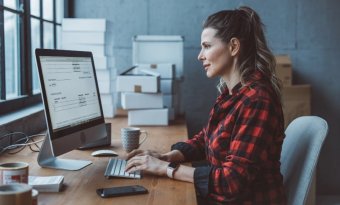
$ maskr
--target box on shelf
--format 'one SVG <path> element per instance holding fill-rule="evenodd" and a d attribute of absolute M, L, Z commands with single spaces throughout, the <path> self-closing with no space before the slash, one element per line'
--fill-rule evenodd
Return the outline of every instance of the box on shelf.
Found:
<path fill-rule="evenodd" d="M 160 126 L 167 126 L 169 117 L 168 116 L 168 109 L 166 108 L 164 109 L 149 109 L 133 110 L 129 110 L 128 113 L 128 125 L 131 126 L 137 125 L 140 126 L 159 125 Z"/>
<path fill-rule="evenodd" d="M 163 108 L 163 98 L 161 93 L 138 93 L 128 92 L 125 92 L 121 93 L 121 100 L 122 108 L 125 109 L 142 109 L 159 108 Z"/>
<path fill-rule="evenodd" d="M 176 77 L 175 74 L 175 66 L 174 64 L 166 63 L 160 63 L 158 64 L 138 64 L 136 68 L 136 69 L 140 71 L 138 72 L 153 71 L 160 74 L 160 78 L 163 79 L 172 79 Z"/>
<path fill-rule="evenodd" d="M 285 127 L 287 127 L 290 122 L 296 118 L 300 116 L 309 115 L 311 114 L 311 86 L 309 85 L 296 85 L 292 86 L 284 86 L 282 92 L 283 109 L 285 121 Z"/>
<path fill-rule="evenodd" d="M 276 60 L 276 73 L 278 77 L 282 82 L 284 86 L 288 86 L 292 85 L 292 64 L 289 56 L 287 55 L 277 55 L 275 56 Z"/>
<path fill-rule="evenodd" d="M 134 92 L 157 93 L 159 92 L 160 84 L 160 80 L 159 76 L 156 76 L 144 74 L 134 75 L 136 74 L 130 74 L 130 72 L 136 67 L 132 67 L 126 71 L 121 74 L 117 76 L 117 91 L 120 92 Z"/>
<path fill-rule="evenodd" d="M 174 81 L 171 79 L 161 79 L 160 82 L 160 91 L 164 94 L 173 94 L 174 92 L 173 88 L 174 84 Z"/>
<path fill-rule="evenodd" d="M 170 63 L 175 64 L 176 70 L 176 78 L 183 78 L 183 37 L 178 35 L 138 35 L 133 38 L 133 65 L 142 64 L 153 64 Z"/>

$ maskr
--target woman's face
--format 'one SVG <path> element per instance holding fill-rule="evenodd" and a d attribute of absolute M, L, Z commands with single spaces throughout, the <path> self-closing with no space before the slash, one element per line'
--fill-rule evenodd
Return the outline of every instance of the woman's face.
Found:
<path fill-rule="evenodd" d="M 203 66 L 206 72 L 207 77 L 211 78 L 213 77 L 226 75 L 231 69 L 233 59 L 230 52 L 228 44 L 227 44 L 220 39 L 214 36 L 218 30 L 211 28 L 206 28 L 202 31 L 201 40 L 201 50 L 198 56 L 198 60 L 200 60 L 203 64 Z"/>

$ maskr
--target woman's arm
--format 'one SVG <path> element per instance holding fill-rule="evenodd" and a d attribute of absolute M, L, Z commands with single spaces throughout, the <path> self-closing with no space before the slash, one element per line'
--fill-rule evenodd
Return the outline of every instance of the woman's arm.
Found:
<path fill-rule="evenodd" d="M 142 170 L 149 173 L 155 174 L 161 176 L 167 176 L 167 170 L 169 163 L 169 162 L 161 160 L 152 156 L 148 155 L 144 155 L 142 156 L 135 156 L 133 157 L 127 162 L 126 169 L 127 172 L 133 172 L 138 170 Z M 183 165 L 179 165 L 178 169 L 174 172 L 174 179 L 175 179 L 183 181 L 192 182 L 194 181 L 194 172 L 195 168 Z M 178 156 L 179 157 L 182 155 L 177 153 L 180 151 L 175 150 L 170 152 L 169 151 L 169 156 L 174 157 L 175 162 L 176 161 Z"/>

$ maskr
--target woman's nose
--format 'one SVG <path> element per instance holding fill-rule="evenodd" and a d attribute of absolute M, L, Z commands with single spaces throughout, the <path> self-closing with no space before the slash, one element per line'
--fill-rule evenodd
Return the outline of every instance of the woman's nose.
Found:
<path fill-rule="evenodd" d="M 200 61 L 202 61 L 204 58 L 201 50 L 200 53 L 198 55 L 197 59 Z"/>

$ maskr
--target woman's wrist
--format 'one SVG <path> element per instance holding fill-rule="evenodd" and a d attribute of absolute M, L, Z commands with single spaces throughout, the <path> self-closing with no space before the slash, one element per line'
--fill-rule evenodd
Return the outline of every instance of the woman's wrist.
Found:
<path fill-rule="evenodd" d="M 160 168 L 159 172 L 161 176 L 167 176 L 167 170 L 169 163 L 170 162 L 164 162 L 160 167 Z"/>

